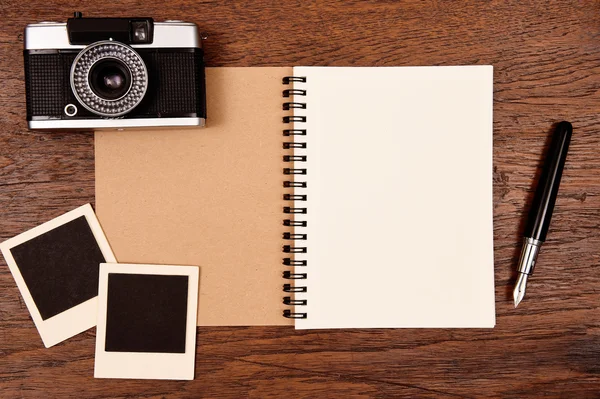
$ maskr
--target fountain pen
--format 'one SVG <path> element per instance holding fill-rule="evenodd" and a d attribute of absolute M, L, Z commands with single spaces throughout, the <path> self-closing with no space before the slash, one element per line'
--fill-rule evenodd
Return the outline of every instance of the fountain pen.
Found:
<path fill-rule="evenodd" d="M 518 266 L 518 277 L 513 294 L 515 309 L 524 298 L 528 277 L 532 275 L 540 248 L 546 238 L 552 215 L 572 133 L 572 124 L 563 120 L 556 126 L 533 200 L 524 234 L 522 250 Z"/>

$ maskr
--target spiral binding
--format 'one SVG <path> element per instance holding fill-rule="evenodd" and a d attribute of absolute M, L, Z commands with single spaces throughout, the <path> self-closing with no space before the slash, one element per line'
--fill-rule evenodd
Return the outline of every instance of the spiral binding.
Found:
<path fill-rule="evenodd" d="M 290 193 L 285 193 L 282 198 L 286 201 L 292 201 L 290 206 L 284 206 L 283 213 L 289 216 L 282 221 L 284 226 L 294 228 L 294 231 L 283 232 L 283 240 L 292 240 L 293 244 L 283 246 L 283 253 L 294 255 L 283 258 L 283 265 L 293 267 L 307 267 L 307 259 L 296 259 L 296 254 L 307 254 L 307 247 L 296 243 L 307 240 L 307 234 L 297 231 L 298 228 L 307 227 L 307 221 L 295 219 L 300 216 L 307 214 L 307 206 L 300 206 L 301 201 L 307 201 L 307 195 L 302 193 L 297 189 L 307 188 L 307 182 L 296 179 L 308 174 L 306 168 L 298 167 L 298 163 L 307 161 L 307 155 L 296 154 L 297 150 L 307 149 L 306 142 L 297 142 L 295 138 L 308 135 L 306 129 L 297 128 L 298 124 L 306 123 L 307 116 L 290 115 L 283 117 L 283 122 L 287 124 L 294 123 L 293 128 L 283 130 L 283 136 L 295 139 L 283 143 L 283 150 L 294 150 L 294 155 L 283 155 L 283 161 L 292 163 L 292 167 L 286 167 L 282 170 L 284 175 L 293 177 L 283 183 L 284 188 L 295 189 Z M 283 286 L 283 292 L 294 294 L 307 292 L 307 287 L 302 285 L 287 283 Z M 307 108 L 306 103 L 295 101 L 283 102 L 283 110 L 287 111 L 302 110 Z M 284 271 L 283 278 L 294 282 L 307 279 L 307 273 Z M 285 296 L 282 301 L 286 305 L 295 307 L 307 305 L 307 299 L 298 299 L 291 296 Z M 283 90 L 283 97 L 286 98 L 302 96 L 306 96 L 307 91 L 303 89 L 293 88 Z M 307 313 L 284 309 L 283 317 L 294 319 L 307 319 Z M 306 77 L 290 76 L 283 78 L 283 85 L 289 85 L 295 83 L 306 83 Z"/>

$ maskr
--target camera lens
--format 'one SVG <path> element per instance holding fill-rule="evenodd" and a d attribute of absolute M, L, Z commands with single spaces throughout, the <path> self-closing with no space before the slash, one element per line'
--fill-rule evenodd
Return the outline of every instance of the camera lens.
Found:
<path fill-rule="evenodd" d="M 89 78 L 90 88 L 101 98 L 108 100 L 116 100 L 126 95 L 131 88 L 132 80 L 131 73 L 128 67 L 122 62 L 116 59 L 102 59 L 94 64 L 90 69 Z"/>
<path fill-rule="evenodd" d="M 84 108 L 98 115 L 105 117 L 119 117 L 128 113 L 138 105 L 144 98 L 148 85 L 148 71 L 142 58 L 134 49 L 122 43 L 114 41 L 100 41 L 92 44 L 83 49 L 74 60 L 71 68 L 70 79 L 71 87 L 76 98 Z"/>

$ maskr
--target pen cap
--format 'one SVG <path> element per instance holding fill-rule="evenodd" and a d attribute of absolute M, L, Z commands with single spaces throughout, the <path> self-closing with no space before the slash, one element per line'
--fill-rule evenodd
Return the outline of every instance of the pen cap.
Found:
<path fill-rule="evenodd" d="M 558 124 L 554 132 L 535 194 L 524 235 L 540 241 L 545 241 L 552 215 L 567 154 L 572 134 L 572 126 L 570 122 L 563 121 Z"/>

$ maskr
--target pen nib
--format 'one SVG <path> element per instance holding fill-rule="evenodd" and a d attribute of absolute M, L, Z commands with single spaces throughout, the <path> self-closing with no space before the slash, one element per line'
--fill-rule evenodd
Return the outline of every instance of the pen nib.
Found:
<path fill-rule="evenodd" d="M 519 276 L 513 293 L 514 303 L 515 309 L 523 299 L 525 295 L 526 286 L 528 277 L 528 275 L 523 273 L 519 273 Z"/>

